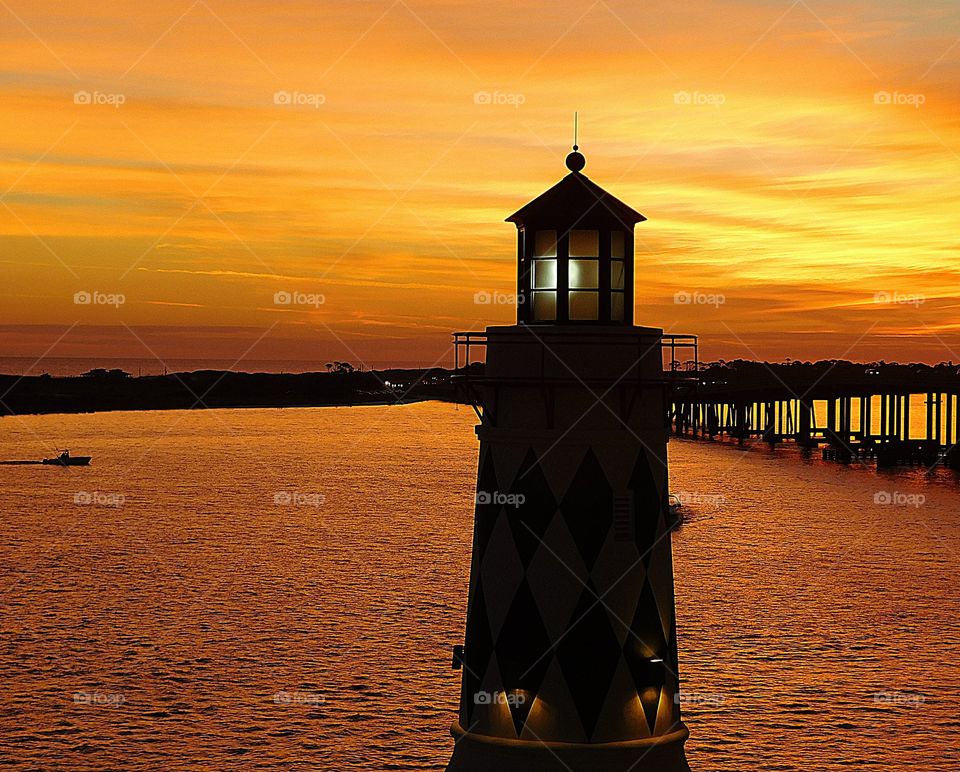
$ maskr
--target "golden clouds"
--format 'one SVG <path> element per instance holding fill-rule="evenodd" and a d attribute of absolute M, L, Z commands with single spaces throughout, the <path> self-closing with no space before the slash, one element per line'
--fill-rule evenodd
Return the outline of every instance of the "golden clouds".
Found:
<path fill-rule="evenodd" d="M 515 233 L 501 219 L 561 176 L 573 109 L 580 109 L 587 174 L 651 218 L 638 229 L 638 321 L 704 334 L 706 355 L 748 355 L 735 340 L 774 341 L 774 356 L 838 356 L 878 319 L 904 359 L 927 325 L 955 335 L 956 180 L 960 157 L 955 80 L 960 26 L 948 3 L 836 6 L 822 17 L 803 7 L 756 0 L 732 4 L 696 3 L 653 9 L 623 2 L 589 4 L 501 3 L 486 7 L 454 2 L 180 4 L 160 1 L 123 18 L 95 3 L 38 3 L 5 18 L 0 147 L 0 241 L 8 295 L 43 299 L 8 303 L 4 321 L 14 325 L 83 323 L 218 327 L 231 330 L 239 348 L 281 317 L 275 336 L 327 341 L 376 327 L 383 336 L 415 339 L 407 351 L 440 352 L 448 343 L 443 330 L 511 320 L 510 307 L 475 305 L 476 291 L 511 292 Z M 123 291 L 130 300 L 118 314 L 75 307 L 73 293 L 84 288 Z M 323 308 L 278 309 L 269 302 L 278 289 L 324 293 Z M 881 307 L 869 300 L 879 291 L 926 295 L 925 306 Z M 723 293 L 726 303 L 710 308 L 675 304 L 675 292 Z M 35 339 L 7 331 L 5 342 L 30 347 Z M 78 91 L 101 96 L 101 103 L 75 103 Z"/>

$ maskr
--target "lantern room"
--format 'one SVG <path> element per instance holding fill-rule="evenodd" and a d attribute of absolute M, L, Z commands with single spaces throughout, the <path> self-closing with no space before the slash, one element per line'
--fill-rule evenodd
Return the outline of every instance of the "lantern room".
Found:
<path fill-rule="evenodd" d="M 581 174 L 586 160 L 575 145 L 565 161 L 570 174 L 505 220 L 516 224 L 518 231 L 518 324 L 611 325 L 631 326 L 633 322 L 634 243 L 633 234 L 635 224 L 646 218 Z"/>

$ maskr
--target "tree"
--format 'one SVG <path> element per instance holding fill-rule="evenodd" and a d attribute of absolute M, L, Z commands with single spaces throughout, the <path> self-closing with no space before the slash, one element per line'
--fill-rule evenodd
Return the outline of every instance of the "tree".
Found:
<path fill-rule="evenodd" d="M 95 368 L 83 373 L 82 377 L 89 378 L 105 378 L 120 379 L 130 377 L 128 373 L 120 369 L 116 368 L 109 370 L 102 368 Z"/>

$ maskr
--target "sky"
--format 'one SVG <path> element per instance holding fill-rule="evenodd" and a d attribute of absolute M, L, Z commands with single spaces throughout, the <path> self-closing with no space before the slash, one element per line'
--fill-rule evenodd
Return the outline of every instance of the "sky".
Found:
<path fill-rule="evenodd" d="M 514 321 L 515 230 L 504 218 L 564 176 L 576 109 L 588 176 L 649 218 L 637 226 L 636 323 L 701 336 L 702 358 L 960 361 L 960 10 L 954 0 L 863 2 L 810 0 L 659 3 L 429 0 L 276 1 L 158 0 L 148 4 L 0 0 L 0 355 L 23 357 L 155 358 L 276 359 L 347 360 L 359 365 L 452 363 L 451 333 Z"/>

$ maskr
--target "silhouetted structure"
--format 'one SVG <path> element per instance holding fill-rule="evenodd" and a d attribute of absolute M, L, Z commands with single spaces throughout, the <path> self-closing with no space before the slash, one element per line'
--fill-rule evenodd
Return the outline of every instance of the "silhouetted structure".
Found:
<path fill-rule="evenodd" d="M 253 373 L 208 370 L 142 377 L 88 376 L 69 377 L 0 375 L 0 416 L 36 413 L 68 413 L 119 410 L 143 410 L 312 406 L 331 405 L 392 404 L 426 398 L 452 400 L 456 397 L 449 381 L 451 372 L 441 368 L 419 369 L 395 369 L 359 372 L 348 363 L 331 363 L 330 372 L 293 374 Z"/>
<path fill-rule="evenodd" d="M 923 368 L 922 372 L 905 368 L 866 367 L 836 362 L 818 375 L 812 366 L 774 366 L 757 363 L 742 363 L 755 373 L 750 379 L 724 375 L 722 368 L 701 379 L 705 382 L 678 390 L 672 397 L 670 419 L 676 434 L 700 438 L 731 437 L 742 442 L 754 438 L 774 445 L 791 439 L 803 448 L 821 448 L 825 459 L 847 462 L 855 459 L 876 461 L 878 466 L 945 464 L 960 469 L 960 453 L 956 449 L 960 434 L 960 378 L 953 368 Z M 922 426 L 911 415 L 911 397 L 923 396 Z"/>
<path fill-rule="evenodd" d="M 507 219 L 518 228 L 518 324 L 488 328 L 485 333 L 457 333 L 458 364 L 470 365 L 471 348 L 486 346 L 486 366 L 481 376 L 465 368 L 459 383 L 481 417 L 475 529 L 465 645 L 454 650 L 454 664 L 463 668 L 461 700 L 449 772 L 687 771 L 683 745 L 688 733 L 680 720 L 677 639 L 668 508 L 666 385 L 662 364 L 663 345 L 691 345 L 691 338 L 665 338 L 659 328 L 633 326 L 633 228 L 645 218 L 580 174 L 585 162 L 575 146 L 567 161 L 569 176 Z"/>

